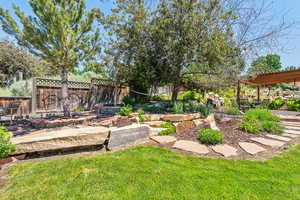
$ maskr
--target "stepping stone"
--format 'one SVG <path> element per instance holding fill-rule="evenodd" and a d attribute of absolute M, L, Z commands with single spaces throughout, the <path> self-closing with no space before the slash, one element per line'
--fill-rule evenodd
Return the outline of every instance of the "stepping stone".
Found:
<path fill-rule="evenodd" d="M 160 144 L 164 144 L 171 143 L 176 141 L 176 138 L 173 136 L 152 136 L 151 139 Z"/>
<path fill-rule="evenodd" d="M 299 131 L 293 130 L 284 130 L 284 133 L 293 134 L 300 135 L 300 129 Z"/>
<path fill-rule="evenodd" d="M 237 154 L 237 149 L 233 147 L 226 144 L 222 145 L 218 145 L 212 146 L 212 149 L 216 152 L 223 155 L 225 157 L 236 156 Z"/>
<path fill-rule="evenodd" d="M 239 145 L 243 150 L 252 155 L 254 155 L 258 153 L 266 150 L 266 149 L 256 144 L 247 142 L 239 142 Z"/>
<path fill-rule="evenodd" d="M 158 135 L 159 132 L 167 129 L 165 128 L 154 128 L 150 127 L 150 136 L 154 136 Z"/>
<path fill-rule="evenodd" d="M 250 154 L 253 155 L 257 154 L 257 153 L 265 151 L 266 149 L 256 144 L 248 142 L 239 142 L 239 146 L 245 151 Z"/>
<path fill-rule="evenodd" d="M 182 140 L 175 142 L 174 146 L 172 147 L 178 149 L 195 153 L 200 154 L 205 154 L 209 153 L 209 149 L 204 145 L 200 144 L 196 142 L 184 140 Z"/>
<path fill-rule="evenodd" d="M 281 135 L 283 136 L 292 138 L 296 138 L 300 136 L 298 135 L 291 134 L 285 133 Z"/>
<path fill-rule="evenodd" d="M 284 145 L 286 143 L 270 139 L 268 139 L 260 137 L 256 137 L 254 138 L 250 138 L 251 140 L 267 146 L 276 147 L 280 147 Z"/>
<path fill-rule="evenodd" d="M 300 127 L 292 126 L 286 126 L 285 124 L 284 128 L 290 130 L 296 130 L 300 131 Z"/>
<path fill-rule="evenodd" d="M 292 140 L 289 138 L 276 135 L 267 134 L 266 136 L 270 138 L 271 138 L 283 141 L 288 142 Z"/>
<path fill-rule="evenodd" d="M 295 126 L 300 127 L 300 123 L 298 122 L 281 122 L 281 124 L 291 126 Z"/>

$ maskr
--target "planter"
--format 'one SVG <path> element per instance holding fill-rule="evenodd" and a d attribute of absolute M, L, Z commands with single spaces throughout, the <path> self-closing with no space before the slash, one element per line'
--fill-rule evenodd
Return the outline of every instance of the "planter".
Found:
<path fill-rule="evenodd" d="M 13 158 L 11 157 L 6 158 L 0 159 L 0 165 L 3 165 L 9 163 L 13 161 Z"/>

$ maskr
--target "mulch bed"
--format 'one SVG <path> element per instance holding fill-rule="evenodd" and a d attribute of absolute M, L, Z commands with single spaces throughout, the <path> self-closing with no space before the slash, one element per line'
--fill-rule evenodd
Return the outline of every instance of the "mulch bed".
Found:
<path fill-rule="evenodd" d="M 262 133 L 252 134 L 241 131 L 238 127 L 239 127 L 239 121 L 235 119 L 231 119 L 230 121 L 224 122 L 217 122 L 218 127 L 224 135 L 224 139 L 222 143 L 230 145 L 234 147 L 239 147 L 238 143 L 241 142 L 251 142 L 250 138 L 255 137 L 260 137 L 265 135 L 267 133 Z M 187 129 L 183 132 L 174 134 L 175 137 L 180 140 L 185 140 L 198 141 L 199 135 L 198 131 L 205 128 L 209 128 L 209 124 L 204 124 L 199 126 L 198 126 L 191 129 Z"/>

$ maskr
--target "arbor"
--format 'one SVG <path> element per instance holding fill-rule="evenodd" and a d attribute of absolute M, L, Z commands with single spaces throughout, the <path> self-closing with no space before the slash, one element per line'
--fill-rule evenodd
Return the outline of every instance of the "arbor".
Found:
<path fill-rule="evenodd" d="M 13 43 L 7 40 L 1 39 L 0 40 L 0 81 L 5 81 L 9 80 L 15 76 L 18 71 L 22 72 L 25 79 L 32 78 L 30 77 L 37 76 L 42 76 L 48 74 L 50 74 L 51 71 L 50 66 L 48 63 L 29 53 L 25 50 L 19 47 L 18 47 Z M 43 70 L 39 69 L 43 68 Z"/>
<path fill-rule="evenodd" d="M 250 68 L 248 70 L 248 74 L 258 74 L 263 73 L 274 72 L 279 71 L 282 67 L 281 61 L 280 60 L 280 56 L 276 54 L 270 54 L 266 56 L 262 56 L 253 61 Z"/>
<path fill-rule="evenodd" d="M 68 89 L 68 72 L 73 70 L 76 65 L 85 60 L 90 60 L 100 49 L 99 41 L 100 37 L 99 29 L 94 30 L 93 25 L 97 17 L 101 14 L 99 10 L 94 9 L 91 11 L 86 11 L 86 4 L 84 0 L 29 0 L 29 3 L 33 10 L 34 16 L 27 16 L 15 5 L 13 5 L 18 21 L 14 20 L 6 9 L 2 8 L 0 10 L 0 20 L 3 30 L 9 34 L 13 35 L 20 45 L 24 46 L 32 53 L 51 63 L 54 68 L 60 71 L 62 83 L 61 91 L 64 116 L 70 116 Z"/>

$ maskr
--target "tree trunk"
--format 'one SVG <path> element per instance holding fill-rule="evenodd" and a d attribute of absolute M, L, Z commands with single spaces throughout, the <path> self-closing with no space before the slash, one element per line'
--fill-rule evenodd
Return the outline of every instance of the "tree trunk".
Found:
<path fill-rule="evenodd" d="M 68 71 L 66 67 L 62 67 L 61 75 L 62 85 L 61 89 L 62 103 L 64 115 L 64 117 L 71 117 L 70 108 L 70 104 L 68 90 Z"/>
<path fill-rule="evenodd" d="M 172 96 L 172 102 L 176 102 L 177 100 L 178 95 L 180 88 L 179 84 L 177 83 L 175 83 L 173 87 Z"/>

